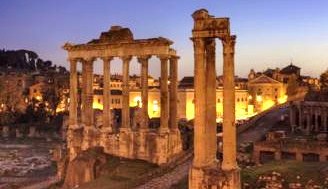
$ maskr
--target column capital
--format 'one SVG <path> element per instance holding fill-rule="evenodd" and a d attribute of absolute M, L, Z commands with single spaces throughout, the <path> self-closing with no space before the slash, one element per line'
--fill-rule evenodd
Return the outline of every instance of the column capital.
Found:
<path fill-rule="evenodd" d="M 137 58 L 139 63 L 142 63 L 149 60 L 151 57 L 150 55 L 141 55 L 143 56 L 138 56 Z"/>
<path fill-rule="evenodd" d="M 92 57 L 89 57 L 81 59 L 82 63 L 89 64 L 93 64 L 93 62 L 94 62 L 96 58 Z"/>
<path fill-rule="evenodd" d="M 167 61 L 170 57 L 170 55 L 157 55 L 158 58 L 162 61 Z"/>
<path fill-rule="evenodd" d="M 113 56 L 104 56 L 106 57 L 101 57 L 101 59 L 102 59 L 104 63 L 112 61 L 114 58 Z"/>
<path fill-rule="evenodd" d="M 70 57 L 66 60 L 69 61 L 71 63 L 76 63 L 82 59 L 78 58 L 70 58 Z"/>
<path fill-rule="evenodd" d="M 214 50 L 215 52 L 216 43 L 215 42 L 215 38 L 207 38 L 209 39 L 205 39 L 206 50 L 210 50 L 213 51 Z"/>
<path fill-rule="evenodd" d="M 173 56 L 170 56 L 170 60 L 176 60 L 176 61 L 180 59 L 180 57 L 175 55 L 171 55 Z"/>
<path fill-rule="evenodd" d="M 227 36 L 223 38 L 222 39 L 223 50 L 223 54 L 234 54 L 235 50 L 236 36 L 234 35 L 230 36 Z"/>
<path fill-rule="evenodd" d="M 130 62 L 132 58 L 132 56 L 121 56 L 120 59 L 124 62 Z"/>

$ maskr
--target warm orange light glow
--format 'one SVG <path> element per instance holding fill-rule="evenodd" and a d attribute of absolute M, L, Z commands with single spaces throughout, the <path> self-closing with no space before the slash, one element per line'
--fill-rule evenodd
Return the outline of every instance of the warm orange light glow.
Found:
<path fill-rule="evenodd" d="M 257 103 L 258 102 L 262 102 L 263 100 L 262 96 L 261 95 L 257 95 L 256 98 Z"/>
<path fill-rule="evenodd" d="M 270 99 L 263 101 L 262 106 L 262 111 L 264 111 L 270 108 L 275 105 L 274 101 Z"/>
<path fill-rule="evenodd" d="M 42 96 L 39 96 L 39 95 L 35 97 L 38 101 L 41 101 L 42 100 Z"/>
<path fill-rule="evenodd" d="M 278 99 L 278 103 L 281 104 L 285 103 L 286 101 L 287 103 L 288 96 L 286 95 L 284 95 Z"/>
<path fill-rule="evenodd" d="M 93 109 L 98 109 L 103 110 L 103 105 L 99 103 L 94 101 L 93 104 Z"/>
<path fill-rule="evenodd" d="M 136 98 L 135 96 L 133 100 L 134 104 L 132 105 L 130 103 L 130 107 L 131 106 L 137 106 L 141 108 L 142 106 L 142 100 L 140 96 L 136 96 Z"/>

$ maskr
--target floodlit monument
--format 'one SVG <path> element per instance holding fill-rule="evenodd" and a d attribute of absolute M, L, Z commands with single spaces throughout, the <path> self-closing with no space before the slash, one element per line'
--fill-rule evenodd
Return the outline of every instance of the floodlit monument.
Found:
<path fill-rule="evenodd" d="M 191 169 L 189 175 L 189 189 L 240 189 L 240 174 L 236 159 L 236 137 L 235 114 L 234 53 L 236 36 L 230 34 L 230 24 L 228 18 L 216 18 L 212 16 L 204 9 L 200 9 L 193 13 L 194 25 L 192 32 L 192 39 L 194 46 L 194 59 L 195 63 L 194 67 L 195 81 L 195 110 L 194 133 L 194 157 Z M 216 124 L 216 92 L 215 45 L 215 38 L 221 39 L 223 46 L 223 125 L 223 162 L 218 162 L 216 157 L 217 147 Z"/>
<path fill-rule="evenodd" d="M 72 161 L 81 151 L 86 150 L 92 147 L 103 146 L 106 153 L 128 158 L 133 159 L 141 159 L 158 164 L 169 163 L 175 155 L 182 151 L 180 135 L 177 123 L 177 82 L 178 57 L 175 50 L 170 47 L 174 42 L 162 37 L 156 38 L 135 40 L 132 33 L 129 28 L 123 28 L 119 26 L 112 26 L 108 32 L 101 33 L 99 39 L 95 39 L 85 44 L 74 44 L 66 43 L 63 48 L 68 51 L 68 59 L 70 63 L 70 96 L 69 127 L 67 135 L 67 144 L 69 152 L 69 157 Z M 160 59 L 161 76 L 160 81 L 160 129 L 149 129 L 148 102 L 148 61 L 153 55 Z M 113 128 L 113 114 L 111 108 L 111 99 L 110 74 L 111 60 L 116 57 L 122 59 L 123 81 L 122 91 L 123 99 L 122 105 L 121 125 L 118 130 Z M 104 90 L 103 94 L 104 104 L 102 122 L 102 126 L 98 128 L 95 125 L 94 111 L 92 106 L 93 98 L 93 67 L 94 61 L 99 58 L 103 61 L 104 85 Z M 141 98 L 142 108 L 135 110 L 140 112 L 133 112 L 129 106 L 129 72 L 130 62 L 133 57 L 136 57 L 141 67 Z M 82 86 L 81 105 L 78 101 L 78 81 L 77 64 L 82 63 Z"/>

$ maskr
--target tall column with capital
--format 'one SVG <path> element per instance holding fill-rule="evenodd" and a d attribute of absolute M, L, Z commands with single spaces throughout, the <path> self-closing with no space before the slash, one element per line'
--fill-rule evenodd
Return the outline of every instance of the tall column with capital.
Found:
<path fill-rule="evenodd" d="M 303 113 L 304 115 L 303 110 L 301 102 L 298 106 L 299 118 L 298 116 L 299 122 L 299 126 L 298 124 L 299 128 L 303 129 Z"/>
<path fill-rule="evenodd" d="M 129 65 L 132 58 L 131 56 L 124 56 L 123 58 L 122 56 L 123 64 L 123 75 L 122 94 L 123 98 L 122 105 L 122 124 L 121 128 L 130 129 L 130 119 L 129 100 Z"/>
<path fill-rule="evenodd" d="M 110 80 L 110 63 L 113 58 L 114 57 L 104 57 L 103 60 L 103 72 L 104 76 L 103 81 L 104 85 L 103 94 L 103 128 L 102 128 L 104 132 L 113 132 L 113 130 L 111 120 L 111 112 L 110 105 L 111 99 Z"/>
<path fill-rule="evenodd" d="M 93 103 L 93 63 L 94 59 L 92 58 L 88 59 L 87 59 L 83 62 L 85 69 L 85 73 L 84 77 L 85 81 L 83 81 L 85 84 L 85 93 L 84 91 L 85 97 L 84 101 L 85 103 L 84 111 L 85 121 L 85 126 L 89 127 L 93 127 L 94 126 L 94 122 Z"/>
<path fill-rule="evenodd" d="M 205 154 L 207 149 L 205 141 L 206 141 L 206 127 L 205 129 L 206 121 L 206 90 L 205 85 L 206 87 L 205 72 L 205 41 L 201 38 L 193 38 L 195 67 L 194 68 L 194 78 L 195 100 L 195 108 L 194 131 L 194 154 L 193 167 L 202 167 L 208 164 Z"/>
<path fill-rule="evenodd" d="M 205 73 L 206 77 L 206 126 L 205 132 L 206 134 L 206 138 L 207 146 L 206 155 L 209 161 L 213 161 L 216 159 L 217 145 L 216 126 L 217 128 L 216 121 L 216 78 L 215 47 L 215 39 L 213 38 L 208 38 L 210 39 L 206 39 L 205 47 L 206 55 L 206 69 Z"/>
<path fill-rule="evenodd" d="M 168 57 L 166 56 L 160 56 L 161 65 L 161 69 L 160 88 L 160 130 L 165 132 L 168 131 L 168 119 L 169 115 L 168 96 Z"/>
<path fill-rule="evenodd" d="M 77 59 L 69 59 L 70 63 L 70 96 L 69 115 L 69 127 L 77 127 L 78 123 L 77 112 L 77 88 L 78 90 L 77 81 Z"/>
<path fill-rule="evenodd" d="M 148 109 L 148 61 L 150 57 L 151 56 L 140 56 L 142 57 L 138 57 L 138 61 L 141 65 L 141 72 L 140 76 L 141 84 L 141 89 L 142 107 L 142 118 L 143 122 L 141 126 L 141 129 L 148 129 L 149 122 Z"/>
<path fill-rule="evenodd" d="M 169 100 L 170 98 L 169 107 L 169 125 L 171 130 L 176 130 L 178 129 L 177 110 L 177 105 L 178 81 L 178 57 L 171 57 L 170 60 L 170 88 L 169 93 L 170 91 Z"/>
<path fill-rule="evenodd" d="M 315 124 L 314 123 L 315 126 L 315 131 L 318 132 L 319 132 L 319 116 L 318 111 L 315 107 L 314 111 L 314 115 L 315 119 L 314 118 Z"/>
<path fill-rule="evenodd" d="M 235 93 L 234 70 L 234 58 L 235 44 L 236 36 L 228 36 L 222 40 L 223 46 L 223 95 L 224 100 L 223 103 L 223 155 L 222 170 L 233 170 L 238 168 L 236 160 L 237 156 L 236 155 L 236 136 L 235 113 Z"/>

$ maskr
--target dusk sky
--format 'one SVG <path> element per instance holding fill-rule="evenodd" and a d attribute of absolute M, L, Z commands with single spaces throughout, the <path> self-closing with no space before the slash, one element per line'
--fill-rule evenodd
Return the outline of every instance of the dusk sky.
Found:
<path fill-rule="evenodd" d="M 322 0 L 91 0 L 87 1 L 77 0 L 0 0 L 0 48 L 9 49 L 25 49 L 32 50 L 39 54 L 42 59 L 52 61 L 56 64 L 68 67 L 67 54 L 61 47 L 67 41 L 74 43 L 84 43 L 94 38 L 98 38 L 102 31 L 107 31 L 111 25 L 120 25 L 131 28 L 135 38 L 149 38 L 161 36 L 174 40 L 173 46 L 181 57 L 179 68 L 179 77 L 187 75 L 193 75 L 193 46 L 190 40 L 193 23 L 191 15 L 196 9 L 205 8 L 213 15 L 217 17 L 230 17 L 232 33 L 237 35 L 236 54 L 236 74 L 245 77 L 252 67 L 257 71 L 262 71 L 269 67 L 273 68 L 287 66 L 291 61 L 296 65 L 302 68 L 302 74 L 318 77 L 328 66 L 328 0 Z M 222 50 L 221 43 L 217 40 L 217 68 L 218 74 L 222 74 Z M 152 58 L 149 73 L 155 76 L 159 76 L 159 60 Z M 120 61 L 114 60 L 112 73 L 121 71 Z M 139 73 L 139 67 L 134 59 L 131 65 L 131 73 Z M 95 72 L 101 73 L 101 64 L 97 62 Z"/>

